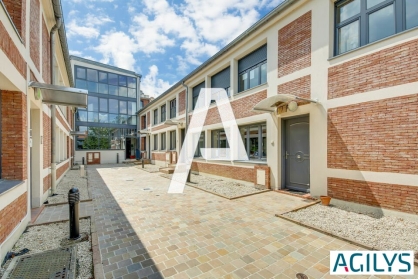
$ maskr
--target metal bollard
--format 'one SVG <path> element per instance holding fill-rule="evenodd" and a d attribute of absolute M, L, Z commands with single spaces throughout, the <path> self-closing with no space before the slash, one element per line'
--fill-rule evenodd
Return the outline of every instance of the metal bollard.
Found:
<path fill-rule="evenodd" d="M 70 234 L 69 239 L 70 239 L 74 240 L 79 238 L 80 237 L 79 230 L 79 210 L 80 194 L 78 189 L 73 187 L 69 191 L 68 195 L 69 211 L 69 224 Z"/>
<path fill-rule="evenodd" d="M 82 157 L 82 165 L 85 165 L 85 159 L 86 158 Z"/>
<path fill-rule="evenodd" d="M 117 162 L 115 163 L 119 164 L 119 153 L 117 153 L 117 159 L 116 157 Z"/>
<path fill-rule="evenodd" d="M 144 168 L 144 159 L 142 159 L 142 168 Z"/>

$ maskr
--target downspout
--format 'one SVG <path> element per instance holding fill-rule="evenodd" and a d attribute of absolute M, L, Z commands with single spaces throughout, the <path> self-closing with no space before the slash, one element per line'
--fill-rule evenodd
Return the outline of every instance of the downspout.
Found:
<path fill-rule="evenodd" d="M 186 138 L 184 140 L 183 146 L 186 146 L 185 153 L 185 157 L 187 161 L 188 156 L 187 158 L 187 133 L 189 121 L 188 110 L 188 100 L 189 100 L 188 96 L 188 92 L 189 88 L 188 87 L 185 83 L 185 81 L 182 81 L 183 88 L 184 86 L 186 90 L 185 99 L 185 114 L 186 112 L 185 119 L 185 136 Z M 190 170 L 188 172 L 187 178 L 187 182 L 190 182 L 191 164 L 190 166 Z"/>
<path fill-rule="evenodd" d="M 56 124 L 56 106 L 51 104 L 51 195 L 55 195 L 56 191 L 56 128 L 55 130 Z M 62 15 L 55 14 L 56 22 L 50 32 L 50 68 L 51 84 L 56 84 L 55 77 L 54 69 L 55 63 L 54 55 L 55 43 L 55 34 L 58 29 L 62 26 Z"/>

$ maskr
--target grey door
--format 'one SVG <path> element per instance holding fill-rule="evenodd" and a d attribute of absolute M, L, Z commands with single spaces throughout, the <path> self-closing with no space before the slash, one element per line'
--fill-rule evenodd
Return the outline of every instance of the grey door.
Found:
<path fill-rule="evenodd" d="M 310 162 L 309 139 L 309 116 L 289 119 L 284 121 L 285 131 L 284 157 L 285 165 L 284 163 L 285 168 L 284 172 L 285 174 L 285 187 L 292 190 L 309 192 L 310 186 Z"/>

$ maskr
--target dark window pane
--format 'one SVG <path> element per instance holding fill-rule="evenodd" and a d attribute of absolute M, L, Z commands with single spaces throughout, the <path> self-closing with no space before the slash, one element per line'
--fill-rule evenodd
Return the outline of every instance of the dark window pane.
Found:
<path fill-rule="evenodd" d="M 125 115 L 121 115 L 120 113 L 119 118 L 119 124 L 127 124 L 127 116 Z"/>
<path fill-rule="evenodd" d="M 362 1 L 358 0 L 353 0 L 337 8 L 337 23 L 339 23 L 360 13 L 360 6 L 361 8 L 360 2 Z"/>
<path fill-rule="evenodd" d="M 356 48 L 359 47 L 359 20 L 354 22 L 339 29 L 339 43 L 338 41 L 339 49 L 339 54 L 343 53 Z"/>
<path fill-rule="evenodd" d="M 88 122 L 98 122 L 98 113 L 96 112 L 88 112 Z"/>
<path fill-rule="evenodd" d="M 409 29 L 418 26 L 418 4 L 417 0 L 405 0 L 406 6 L 406 28 Z"/>
<path fill-rule="evenodd" d="M 130 88 L 128 88 L 128 97 L 132 98 L 136 98 L 136 89 Z"/>
<path fill-rule="evenodd" d="M 102 123 L 108 123 L 108 114 L 106 113 L 99 113 L 99 122 Z"/>
<path fill-rule="evenodd" d="M 125 76 L 121 76 L 120 74 L 119 79 L 119 86 L 127 86 L 127 77 Z"/>
<path fill-rule="evenodd" d="M 88 91 L 90 92 L 97 93 L 98 91 L 98 83 L 89 81 L 88 84 Z"/>
<path fill-rule="evenodd" d="M 130 115 L 135 114 L 137 110 L 136 109 L 136 102 L 130 102 L 129 100 L 128 105 L 128 114 Z"/>
<path fill-rule="evenodd" d="M 256 126 L 251 126 L 249 132 L 249 140 L 250 144 L 249 157 L 251 159 L 258 159 L 259 157 L 259 127 L 258 125 Z"/>
<path fill-rule="evenodd" d="M 106 84 L 100 84 L 99 82 L 98 89 L 98 93 L 107 94 L 108 94 L 108 85 Z"/>
<path fill-rule="evenodd" d="M 128 124 L 131 125 L 135 125 L 137 124 L 136 119 L 136 115 L 132 115 L 128 117 Z"/>
<path fill-rule="evenodd" d="M 81 68 L 77 67 L 76 69 L 77 69 L 76 73 L 76 77 L 82 79 L 86 79 L 86 70 L 85 68 Z"/>
<path fill-rule="evenodd" d="M 266 64 L 262 64 L 260 68 L 261 70 L 261 74 L 260 72 L 261 78 L 261 84 L 263 84 L 267 82 L 267 64 L 265 63 Z"/>
<path fill-rule="evenodd" d="M 99 72 L 99 82 L 104 83 L 108 83 L 108 80 L 107 73 L 103 72 Z"/>
<path fill-rule="evenodd" d="M 117 124 L 118 122 L 118 114 L 109 114 L 108 119 L 109 123 L 112 123 Z"/>
<path fill-rule="evenodd" d="M 132 88 L 136 88 L 136 78 L 132 77 L 128 77 L 128 87 Z"/>
<path fill-rule="evenodd" d="M 158 150 L 158 135 L 154 135 L 153 140 L 154 138 L 154 150 Z"/>
<path fill-rule="evenodd" d="M 100 98 L 100 112 L 108 112 L 108 99 L 106 99 Z"/>
<path fill-rule="evenodd" d="M 87 89 L 87 82 L 84 80 L 76 79 L 76 88 L 85 89 Z"/>
<path fill-rule="evenodd" d="M 116 86 L 109 85 L 109 93 L 110 95 L 114 95 L 117 96 L 118 94 L 118 87 Z"/>
<path fill-rule="evenodd" d="M 267 156 L 267 142 L 266 144 L 267 136 L 267 132 L 266 125 L 262 125 L 262 149 L 263 153 L 262 154 L 262 158 L 268 157 Z"/>
<path fill-rule="evenodd" d="M 87 130 L 87 126 L 78 126 L 76 130 L 82 132 L 88 131 Z"/>
<path fill-rule="evenodd" d="M 125 87 L 119 87 L 119 96 L 126 97 L 127 97 L 127 88 Z"/>
<path fill-rule="evenodd" d="M 367 9 L 368 9 L 376 5 L 385 1 L 386 0 L 367 0 Z"/>
<path fill-rule="evenodd" d="M 247 72 L 240 75 L 239 76 L 239 91 L 243 91 L 248 89 L 248 80 L 247 82 L 248 73 Z"/>
<path fill-rule="evenodd" d="M 119 113 L 122 114 L 127 114 L 127 102 L 125 101 L 119 101 Z"/>
<path fill-rule="evenodd" d="M 87 69 L 87 80 L 95 82 L 98 82 L 98 71 L 96 70 L 91 69 Z"/>
<path fill-rule="evenodd" d="M 87 111 L 79 111 L 81 110 L 77 111 L 77 119 L 75 120 L 80 121 L 87 121 Z"/>
<path fill-rule="evenodd" d="M 113 99 L 109 99 L 109 112 L 112 113 L 119 113 L 119 105 L 118 100 Z"/>
<path fill-rule="evenodd" d="M 369 42 L 373 42 L 391 35 L 395 33 L 395 22 L 394 9 L 394 5 L 390 5 L 381 9 L 369 15 Z"/>
<path fill-rule="evenodd" d="M 114 85 L 116 85 L 117 87 L 118 83 L 118 75 L 116 74 L 109 73 L 108 76 L 108 80 L 109 84 Z"/>
<path fill-rule="evenodd" d="M 98 98 L 96 97 L 88 96 L 88 111 L 97 111 L 99 110 L 98 103 Z"/>
<path fill-rule="evenodd" d="M 249 71 L 250 84 L 250 88 L 254 87 L 258 85 L 259 85 L 259 67 L 257 67 Z"/>

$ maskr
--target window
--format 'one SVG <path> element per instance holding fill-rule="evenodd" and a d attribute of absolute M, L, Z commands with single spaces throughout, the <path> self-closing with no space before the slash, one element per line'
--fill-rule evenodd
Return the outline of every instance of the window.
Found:
<path fill-rule="evenodd" d="M 170 134 L 170 150 L 175 150 L 176 148 L 176 131 L 171 131 Z"/>
<path fill-rule="evenodd" d="M 267 45 L 264 45 L 246 56 L 238 61 L 238 70 L 239 92 L 255 87 L 264 83 L 266 83 L 267 79 Z"/>
<path fill-rule="evenodd" d="M 109 112 L 112 113 L 117 113 L 115 114 L 119 113 L 119 105 L 118 100 L 114 99 L 109 99 Z"/>
<path fill-rule="evenodd" d="M 228 96 L 230 96 L 230 67 L 228 67 L 223 70 L 215 75 L 211 77 L 211 88 L 222 88 L 226 91 Z"/>
<path fill-rule="evenodd" d="M 161 150 L 165 150 L 166 148 L 166 133 L 162 133 L 161 136 Z"/>
<path fill-rule="evenodd" d="M 158 150 L 158 134 L 155 134 L 153 137 L 153 148 L 154 150 Z"/>
<path fill-rule="evenodd" d="M 166 119 L 166 105 L 162 105 L 161 108 L 161 122 L 164 122 Z"/>
<path fill-rule="evenodd" d="M 416 1 L 410 0 L 345 0 L 336 3 L 336 14 L 335 18 L 336 34 L 336 44 L 335 51 L 336 55 L 341 54 L 354 49 L 382 39 L 410 28 L 418 26 L 418 6 Z"/>
<path fill-rule="evenodd" d="M 134 102 L 128 101 L 128 113 L 129 115 L 133 115 L 137 112 L 136 103 L 137 102 Z"/>
<path fill-rule="evenodd" d="M 80 126 L 76 126 L 76 131 L 80 131 L 84 132 L 87 131 L 86 135 L 78 135 L 76 139 L 76 149 L 98 150 L 121 149 L 125 149 L 125 139 L 128 134 L 132 133 L 132 129 L 119 128 L 103 127 L 94 127 Z"/>
<path fill-rule="evenodd" d="M 226 134 L 224 129 L 219 129 L 221 130 L 216 130 L 211 132 L 212 138 L 211 147 L 214 148 L 220 148 L 222 149 L 229 148 L 229 144 L 227 140 Z M 211 157 L 214 158 L 226 157 L 228 155 L 226 152 L 226 150 L 220 150 L 220 151 L 214 154 L 210 154 Z"/>
<path fill-rule="evenodd" d="M 88 96 L 88 111 L 99 111 L 98 100 L 98 98 L 96 97 Z"/>
<path fill-rule="evenodd" d="M 250 160 L 266 160 L 267 152 L 266 147 L 266 135 L 267 137 L 266 124 L 264 123 L 262 124 L 257 124 L 248 126 L 240 127 L 240 131 L 243 142 L 248 156 Z"/>
<path fill-rule="evenodd" d="M 205 81 L 203 81 L 203 82 L 194 87 L 192 91 L 192 109 L 194 109 L 196 105 L 201 89 L 205 88 Z"/>
<path fill-rule="evenodd" d="M 153 112 L 154 120 L 153 121 L 154 125 L 158 124 L 158 109 L 155 109 Z"/>
<path fill-rule="evenodd" d="M 125 101 L 119 101 L 119 110 L 120 114 L 127 114 L 127 102 Z"/>
<path fill-rule="evenodd" d="M 77 110 L 76 119 L 78 121 L 82 121 L 86 122 L 87 120 L 87 111 L 81 110 Z"/>
<path fill-rule="evenodd" d="M 199 135 L 193 135 L 193 142 L 199 141 L 198 142 L 197 147 L 195 152 L 194 157 L 202 157 L 201 148 L 205 148 L 205 133 L 206 132 L 202 131 L 199 137 L 196 137 Z"/>
<path fill-rule="evenodd" d="M 100 112 L 108 112 L 108 99 L 106 99 L 100 98 Z"/>
<path fill-rule="evenodd" d="M 174 99 L 170 101 L 170 119 L 173 118 L 177 117 L 176 116 L 176 99 Z"/>

